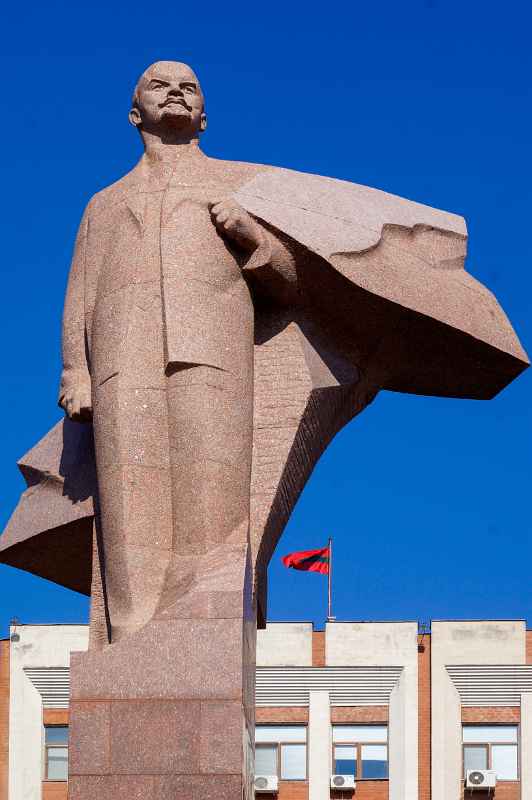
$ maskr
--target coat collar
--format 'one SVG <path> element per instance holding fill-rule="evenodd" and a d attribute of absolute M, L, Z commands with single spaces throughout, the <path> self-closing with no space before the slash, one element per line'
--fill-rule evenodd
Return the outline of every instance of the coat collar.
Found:
<path fill-rule="evenodd" d="M 180 160 L 169 160 L 150 156 L 145 153 L 138 163 L 125 179 L 123 186 L 124 200 L 143 233 L 146 216 L 147 195 L 163 192 L 170 187 L 181 189 L 188 187 L 192 189 L 206 191 L 215 199 L 227 192 L 227 171 L 220 167 L 225 163 L 205 156 L 198 146 L 188 150 Z M 169 216 L 174 211 L 167 208 Z"/>
<path fill-rule="evenodd" d="M 194 147 L 185 153 L 183 158 L 179 161 L 165 159 L 145 153 L 126 179 L 127 183 L 125 187 L 125 202 L 139 225 L 142 232 L 145 220 L 146 195 L 165 191 L 174 181 L 183 185 L 193 185 L 198 182 L 198 174 L 207 178 L 208 168 L 210 160 L 198 147 Z"/>

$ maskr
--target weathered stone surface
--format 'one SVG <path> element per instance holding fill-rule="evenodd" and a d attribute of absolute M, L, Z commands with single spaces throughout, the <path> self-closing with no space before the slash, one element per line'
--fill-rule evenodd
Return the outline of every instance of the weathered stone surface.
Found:
<path fill-rule="evenodd" d="M 91 701 L 83 703 L 73 701 L 70 705 L 70 712 L 73 722 L 70 726 L 69 757 L 69 769 L 72 774 L 81 775 L 88 775 L 109 774 L 111 765 L 111 706 L 109 702 Z"/>

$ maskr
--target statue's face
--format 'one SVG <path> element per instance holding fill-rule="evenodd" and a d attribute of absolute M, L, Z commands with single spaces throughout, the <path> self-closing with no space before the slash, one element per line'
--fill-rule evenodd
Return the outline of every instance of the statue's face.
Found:
<path fill-rule="evenodd" d="M 172 132 L 195 136 L 206 128 L 206 118 L 204 112 L 204 100 L 198 80 L 192 69 L 185 64 L 174 62 L 157 62 L 142 75 L 137 86 L 135 107 L 130 111 L 130 121 L 135 125 L 150 132 L 163 134 Z"/>

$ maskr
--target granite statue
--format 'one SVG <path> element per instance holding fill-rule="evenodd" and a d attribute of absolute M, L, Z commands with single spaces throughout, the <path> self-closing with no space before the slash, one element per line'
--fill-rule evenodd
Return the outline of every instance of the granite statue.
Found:
<path fill-rule="evenodd" d="M 192 68 L 178 62 L 158 62 L 146 70 L 136 86 L 129 118 L 141 135 L 145 154 L 130 173 L 91 198 L 81 221 L 68 283 L 63 320 L 63 365 L 59 401 L 67 416 L 19 462 L 28 484 L 0 542 L 0 560 L 92 596 L 89 653 L 72 656 L 72 721 L 69 797 L 74 800 L 93 798 L 232 798 L 252 798 L 255 631 L 266 619 L 267 566 L 292 509 L 319 456 L 335 434 L 382 390 L 490 399 L 528 366 L 527 356 L 494 296 L 464 270 L 467 236 L 463 218 L 360 185 L 274 167 L 225 161 L 205 156 L 198 143 L 207 123 L 202 88 Z"/>

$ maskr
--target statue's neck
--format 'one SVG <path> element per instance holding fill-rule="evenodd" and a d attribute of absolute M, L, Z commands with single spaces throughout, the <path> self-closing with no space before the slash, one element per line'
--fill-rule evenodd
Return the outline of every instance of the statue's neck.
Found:
<path fill-rule="evenodd" d="M 181 143 L 168 143 L 162 144 L 160 139 L 154 142 L 145 141 L 145 153 L 142 159 L 143 168 L 149 176 L 158 180 L 176 180 L 180 182 L 196 182 L 200 179 L 204 179 L 209 159 L 200 151 L 198 139 L 196 139 Z"/>
<path fill-rule="evenodd" d="M 145 161 L 149 164 L 156 164 L 161 162 L 178 165 L 181 162 L 188 162 L 204 158 L 203 154 L 199 146 L 199 140 L 196 138 L 188 140 L 168 143 L 163 143 L 160 138 L 148 135 L 144 135 L 145 155 Z"/>

